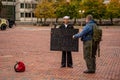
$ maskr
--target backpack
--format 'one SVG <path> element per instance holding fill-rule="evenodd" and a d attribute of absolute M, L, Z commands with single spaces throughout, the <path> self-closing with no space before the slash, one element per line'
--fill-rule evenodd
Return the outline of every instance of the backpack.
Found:
<path fill-rule="evenodd" d="M 93 26 L 93 41 L 98 42 L 102 41 L 102 29 L 100 29 L 100 27 L 95 24 Z"/>
<path fill-rule="evenodd" d="M 97 44 L 98 57 L 100 57 L 100 43 L 102 40 L 102 28 L 101 30 L 99 26 L 96 25 L 98 24 L 94 24 L 93 27 L 93 42 Z"/>
<path fill-rule="evenodd" d="M 17 62 L 14 66 L 15 71 L 18 72 L 24 72 L 25 70 L 25 64 L 23 62 L 19 61 L 20 62 Z"/>

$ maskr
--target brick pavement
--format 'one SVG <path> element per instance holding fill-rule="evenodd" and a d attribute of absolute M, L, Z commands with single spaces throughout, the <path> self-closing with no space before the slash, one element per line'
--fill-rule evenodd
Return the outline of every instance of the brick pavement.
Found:
<path fill-rule="evenodd" d="M 83 58 L 82 44 L 81 40 L 79 44 L 80 45 L 80 49 L 79 52 L 73 52 L 73 59 L 74 67 L 73 69 L 67 68 L 60 68 L 61 56 L 61 52 L 56 52 L 50 51 L 50 44 L 49 46 L 50 40 L 50 28 L 28 27 L 17 27 L 12 29 L 8 29 L 5 31 L 0 31 L 0 80 L 120 80 L 120 34 L 120 28 L 104 28 L 103 31 L 103 40 L 101 44 L 101 56 L 99 59 L 97 56 L 97 70 L 95 74 L 84 74 L 83 71 L 86 70 L 86 66 L 84 61 Z M 15 73 L 13 67 L 16 61 L 20 61 L 18 60 L 25 62 L 27 68 L 26 72 L 22 73 Z"/>

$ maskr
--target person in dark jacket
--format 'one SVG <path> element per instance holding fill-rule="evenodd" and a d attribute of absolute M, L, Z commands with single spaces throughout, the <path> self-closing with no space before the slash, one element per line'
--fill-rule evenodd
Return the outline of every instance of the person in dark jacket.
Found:
<path fill-rule="evenodd" d="M 8 19 L 9 24 L 9 28 L 12 28 L 14 24 L 16 27 L 16 24 L 14 20 L 10 19 Z"/>
<path fill-rule="evenodd" d="M 95 42 L 92 40 L 93 36 L 92 38 L 93 32 L 93 27 L 96 23 L 93 19 L 92 15 L 88 15 L 86 18 L 86 25 L 82 31 L 83 32 L 73 35 L 73 38 L 81 38 L 81 39 L 83 42 L 83 48 L 84 58 L 87 66 L 87 70 L 83 72 L 86 73 L 95 73 L 96 67 L 96 55 L 95 57 L 97 49 L 97 45 L 93 43 Z"/>
<path fill-rule="evenodd" d="M 72 56 L 71 51 L 62 51 L 62 55 L 61 68 L 63 68 L 67 66 L 67 67 L 72 68 L 73 68 Z M 65 16 L 64 18 L 63 16 L 63 22 L 65 23 L 61 24 L 62 25 L 58 28 L 63 29 L 73 29 L 73 25 L 69 23 L 69 16 Z"/>

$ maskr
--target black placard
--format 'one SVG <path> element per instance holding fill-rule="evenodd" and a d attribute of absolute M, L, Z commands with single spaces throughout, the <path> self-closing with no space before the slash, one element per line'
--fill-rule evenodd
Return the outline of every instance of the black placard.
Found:
<path fill-rule="evenodd" d="M 77 52 L 79 47 L 78 45 L 79 41 L 78 39 L 73 39 L 72 36 L 80 31 L 77 29 L 62 29 L 52 28 L 51 31 L 51 38 L 50 42 L 51 40 L 50 45 L 50 50 L 55 51 L 73 51 Z"/>

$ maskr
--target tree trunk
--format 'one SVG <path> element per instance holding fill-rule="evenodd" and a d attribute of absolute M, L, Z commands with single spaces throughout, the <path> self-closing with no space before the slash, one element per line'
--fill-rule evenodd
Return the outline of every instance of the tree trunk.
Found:
<path fill-rule="evenodd" d="M 113 24 L 113 18 L 110 18 L 111 24 Z"/>
<path fill-rule="evenodd" d="M 100 17 L 99 22 L 100 26 L 102 23 L 102 19 Z"/>
<path fill-rule="evenodd" d="M 46 23 L 46 19 L 48 18 L 44 18 L 44 23 Z"/>
<path fill-rule="evenodd" d="M 37 22 L 38 24 L 38 19 L 40 18 L 37 18 Z"/>
<path fill-rule="evenodd" d="M 74 18 L 74 26 L 76 24 L 76 20 L 78 19 Z"/>
<path fill-rule="evenodd" d="M 58 19 L 60 18 L 56 18 L 56 23 L 58 23 Z"/>
<path fill-rule="evenodd" d="M 41 24 L 42 26 L 42 19 L 41 17 L 39 22 L 38 20 L 40 26 Z"/>

